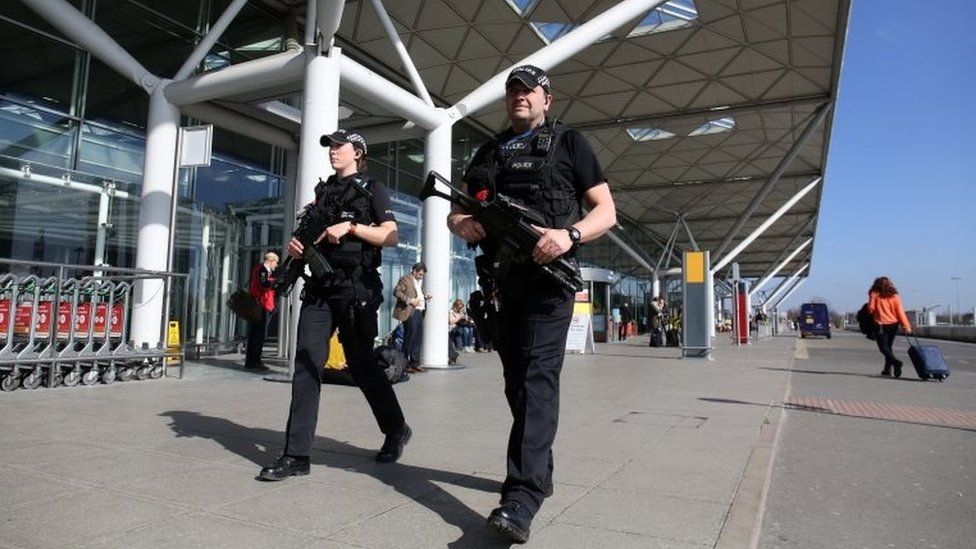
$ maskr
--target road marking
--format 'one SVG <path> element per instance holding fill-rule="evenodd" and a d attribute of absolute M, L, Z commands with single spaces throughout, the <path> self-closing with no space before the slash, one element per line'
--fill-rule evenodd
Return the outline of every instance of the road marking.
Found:
<path fill-rule="evenodd" d="M 854 417 L 891 420 L 912 423 L 972 429 L 976 429 L 976 411 L 972 410 L 886 404 L 873 402 L 844 401 L 825 398 L 816 398 L 791 396 L 786 403 L 787 408 L 805 411 L 810 411 Z"/>
<path fill-rule="evenodd" d="M 794 358 L 800 360 L 808 360 L 809 356 L 805 340 L 799 338 L 796 340 Z"/>

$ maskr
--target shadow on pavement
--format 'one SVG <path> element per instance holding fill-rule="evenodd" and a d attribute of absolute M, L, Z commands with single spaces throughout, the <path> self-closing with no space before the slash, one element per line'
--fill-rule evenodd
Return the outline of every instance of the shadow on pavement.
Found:
<path fill-rule="evenodd" d="M 824 375 L 834 375 L 851 376 L 871 378 L 882 379 L 896 379 L 894 378 L 885 378 L 877 374 L 872 374 L 848 372 L 829 371 L 807 370 L 792 368 L 766 367 L 758 367 L 758 369 L 776 371 L 790 371 L 796 373 Z M 909 379 L 900 379 L 904 381 L 913 381 Z"/>
<path fill-rule="evenodd" d="M 326 437 L 316 436 L 311 464 L 332 467 L 373 477 L 439 515 L 444 521 L 457 527 L 462 531 L 462 536 L 447 546 L 453 548 L 493 548 L 508 547 L 508 544 L 488 532 L 484 525 L 485 516 L 469 508 L 434 482 L 439 482 L 476 490 L 500 493 L 501 485 L 498 481 L 434 469 L 397 463 L 389 464 L 377 464 L 372 460 L 373 450 L 358 447 Z M 244 426 L 224 418 L 209 416 L 190 411 L 167 411 L 159 415 L 171 419 L 170 427 L 178 437 L 197 437 L 213 440 L 232 452 L 250 461 L 259 467 L 270 464 L 278 457 L 280 445 L 270 441 L 284 441 L 285 434 L 280 431 Z M 348 456 L 358 456 L 363 458 L 362 462 L 350 466 Z M 417 489 L 417 480 L 425 481 L 428 489 Z"/>

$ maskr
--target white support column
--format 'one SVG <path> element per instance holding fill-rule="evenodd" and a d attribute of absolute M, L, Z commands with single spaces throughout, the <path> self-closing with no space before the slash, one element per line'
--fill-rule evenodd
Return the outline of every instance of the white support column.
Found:
<path fill-rule="evenodd" d="M 205 333 L 204 329 L 206 322 L 206 297 L 211 227 L 212 220 L 208 214 L 202 213 L 202 219 L 201 238 L 199 244 L 200 250 L 197 256 L 197 286 L 195 299 L 197 316 L 195 326 L 195 343 L 199 345 L 205 343 Z"/>
<path fill-rule="evenodd" d="M 294 218 L 300 208 L 314 200 L 314 190 L 319 178 L 330 176 L 332 171 L 325 152 L 320 143 L 321 136 L 336 131 L 338 124 L 341 49 L 333 48 L 328 56 L 316 55 L 311 51 L 307 52 L 302 103 L 302 120 L 297 171 L 297 183 L 294 195 L 294 210 L 285 213 Z M 303 282 L 300 278 L 290 296 L 292 314 L 289 319 L 288 349 L 289 372 L 293 374 L 300 305 L 300 298 Z"/>
<path fill-rule="evenodd" d="M 103 187 L 99 195 L 99 206 L 96 233 L 96 238 L 93 264 L 99 266 L 105 264 L 105 258 L 107 235 L 110 216 L 111 194 L 115 184 L 107 182 L 103 182 Z"/>
<path fill-rule="evenodd" d="M 770 177 L 757 193 L 733 227 L 727 234 L 715 252 L 716 258 L 725 251 L 742 228 L 779 180 L 785 171 L 823 122 L 833 106 L 833 102 L 827 102 L 816 111 L 810 121 L 774 170 Z M 719 261 L 724 261 L 725 257 L 721 257 Z"/>
<path fill-rule="evenodd" d="M 651 282 L 651 293 L 652 297 L 659 297 L 661 290 L 661 284 L 659 276 L 657 272 L 653 272 Z"/>
<path fill-rule="evenodd" d="M 217 297 L 218 301 L 215 305 L 214 309 L 219 311 L 220 322 L 217 334 L 218 341 L 230 341 L 230 325 L 233 315 L 227 306 L 227 300 L 233 291 L 233 284 L 231 272 L 234 265 L 232 258 L 234 248 L 235 224 L 229 222 L 225 231 L 222 248 L 220 285 Z"/>
<path fill-rule="evenodd" d="M 538 51 L 513 65 L 532 64 L 547 71 L 578 53 L 625 24 L 642 16 L 664 4 L 668 0 L 623 0 Z M 458 112 L 456 118 L 463 118 L 502 98 L 505 92 L 504 83 L 510 68 L 506 68 L 460 100 L 451 110 Z"/>
<path fill-rule="evenodd" d="M 780 300 L 777 300 L 777 296 L 784 290 L 789 288 L 793 283 L 809 266 L 809 264 L 805 264 L 800 268 L 782 285 L 771 295 L 767 298 L 766 302 L 771 303 L 774 308 L 777 307 Z"/>
<path fill-rule="evenodd" d="M 426 303 L 427 311 L 424 317 L 424 324 L 421 359 L 424 366 L 431 368 L 448 368 L 448 331 L 447 312 L 453 296 L 449 295 L 451 270 L 450 259 L 451 234 L 446 227 L 446 220 L 450 210 L 450 203 L 442 198 L 432 197 L 424 200 L 422 214 L 422 252 L 427 271 L 424 281 L 424 290 L 433 297 Z M 434 170 L 450 178 L 451 170 L 451 151 L 452 125 L 445 123 L 429 133 L 425 145 L 425 171 Z"/>
<path fill-rule="evenodd" d="M 804 187 L 792 197 L 771 215 L 758 227 L 728 253 L 718 262 L 712 272 L 717 273 L 726 265 L 734 259 L 754 241 L 760 236 L 781 217 L 790 210 L 793 206 L 822 181 L 822 177 L 818 177 Z"/>
<path fill-rule="evenodd" d="M 173 80 L 182 80 L 189 76 L 204 58 L 247 2 L 249 0 L 233 0 L 214 24 L 174 76 Z"/>
<path fill-rule="evenodd" d="M 27 6 L 60 31 L 68 38 L 89 52 L 96 58 L 141 87 L 150 94 L 160 82 L 159 78 L 151 73 L 95 23 L 67 2 L 63 0 L 20 0 Z"/>
<path fill-rule="evenodd" d="M 428 130 L 432 130 L 440 126 L 446 119 L 446 113 L 441 109 L 437 109 L 428 105 L 421 99 L 351 59 L 344 57 L 340 59 L 342 75 L 342 86 L 365 99 L 374 103 L 379 107 L 390 111 Z M 500 83 L 499 93 L 504 94 L 504 86 Z"/>
<path fill-rule="evenodd" d="M 283 234 L 283 247 L 278 251 L 281 261 L 287 253 L 284 248 L 289 240 L 294 230 L 296 208 L 295 203 L 295 195 L 297 184 L 298 156 L 297 151 L 286 151 L 285 156 L 285 178 Z M 278 298 L 278 335 L 279 339 L 277 357 L 286 359 L 290 335 L 289 328 L 291 324 L 290 319 L 292 314 L 298 315 L 290 309 L 290 299 L 284 298 Z"/>
<path fill-rule="evenodd" d="M 304 63 L 303 53 L 299 50 L 289 50 L 266 57 L 233 65 L 218 71 L 210 72 L 166 85 L 166 94 L 170 101 L 179 106 L 193 104 L 243 93 L 261 91 L 295 83 L 301 79 Z"/>
<path fill-rule="evenodd" d="M 187 104 L 180 109 L 186 115 L 203 120 L 230 131 L 256 140 L 260 142 L 290 150 L 297 150 L 297 145 L 291 133 L 267 123 L 210 102 Z"/>
<path fill-rule="evenodd" d="M 321 35 L 321 43 L 322 50 L 326 51 L 331 47 L 334 36 L 340 25 L 344 6 L 346 0 L 310 0 L 308 4 L 317 3 L 317 7 L 315 11 L 315 16 L 318 28 Z"/>
<path fill-rule="evenodd" d="M 150 96 L 142 188 L 139 209 L 139 224 L 135 268 L 162 271 L 167 269 L 166 245 L 170 235 L 170 207 L 175 198 L 173 193 L 176 169 L 177 138 L 179 122 L 179 110 L 167 100 L 160 85 Z M 134 285 L 131 336 L 137 348 L 144 342 L 153 347 L 160 341 L 163 310 L 163 281 L 159 279 L 137 280 Z"/>
<path fill-rule="evenodd" d="M 434 104 L 422 79 L 397 32 L 385 8 L 380 0 L 370 0 L 370 3 L 385 30 L 399 57 L 403 66 L 416 90 L 419 97 L 429 106 L 434 107 Z"/>
<path fill-rule="evenodd" d="M 813 238 L 811 237 L 798 246 L 798 247 L 778 264 L 771 273 L 756 283 L 756 285 L 750 292 L 750 296 L 754 294 L 758 289 L 764 285 L 773 277 L 777 274 L 791 261 L 808 246 L 812 243 Z"/>
<path fill-rule="evenodd" d="M 778 309 L 779 305 L 791 296 L 806 280 L 806 278 L 799 278 L 790 288 L 779 300 L 777 300 L 774 306 L 774 309 Z"/>

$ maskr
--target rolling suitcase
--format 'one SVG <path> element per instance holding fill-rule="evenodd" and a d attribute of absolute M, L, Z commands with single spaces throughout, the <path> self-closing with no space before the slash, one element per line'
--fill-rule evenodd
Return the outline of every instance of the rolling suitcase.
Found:
<path fill-rule="evenodd" d="M 941 381 L 948 377 L 950 373 L 948 365 L 939 347 L 934 345 L 922 345 L 916 335 L 914 345 L 912 344 L 912 340 L 906 334 L 906 337 L 909 341 L 909 348 L 908 353 L 912 363 L 915 368 L 919 378 L 923 380 L 934 379 Z"/>

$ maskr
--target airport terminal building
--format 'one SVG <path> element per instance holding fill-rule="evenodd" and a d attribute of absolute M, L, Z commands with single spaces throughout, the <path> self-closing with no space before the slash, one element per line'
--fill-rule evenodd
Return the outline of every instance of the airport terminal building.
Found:
<path fill-rule="evenodd" d="M 512 66 L 528 62 L 548 69 L 553 82 L 554 116 L 585 133 L 602 163 L 617 202 L 619 225 L 608 237 L 584 248 L 583 257 L 601 286 L 592 304 L 607 338 L 611 310 L 628 303 L 640 316 L 651 293 L 681 293 L 681 253 L 687 250 L 710 250 L 709 282 L 712 304 L 731 292 L 733 278 L 751 281 L 753 304 L 773 304 L 798 286 L 809 272 L 850 4 L 849 0 L 645 0 L 565 2 L 553 0 L 202 0 L 22 0 L 0 5 L 0 40 L 8 58 L 0 82 L 0 257 L 29 262 L 146 269 L 187 274 L 164 302 L 157 281 L 139 281 L 133 295 L 132 339 L 155 344 L 166 316 L 180 319 L 185 340 L 216 348 L 242 338 L 246 327 L 226 307 L 227 296 L 247 283 L 251 269 L 266 250 L 281 250 L 293 226 L 295 210 L 310 199 L 315 183 L 331 173 L 318 137 L 337 128 L 355 129 L 369 140 L 368 173 L 392 189 L 400 245 L 383 253 L 382 276 L 389 306 L 381 309 L 380 334 L 390 329 L 391 288 L 416 260 L 427 262 L 434 314 L 425 319 L 425 363 L 445 364 L 447 306 L 476 289 L 472 251 L 445 230 L 446 200 L 415 198 L 428 171 L 436 170 L 458 181 L 476 149 L 505 127 L 502 80 Z M 211 160 L 207 166 L 178 167 L 178 129 L 213 124 Z M 51 275 L 53 266 L 0 266 Z M 287 340 L 289 322 L 281 322 L 280 335 Z"/>

